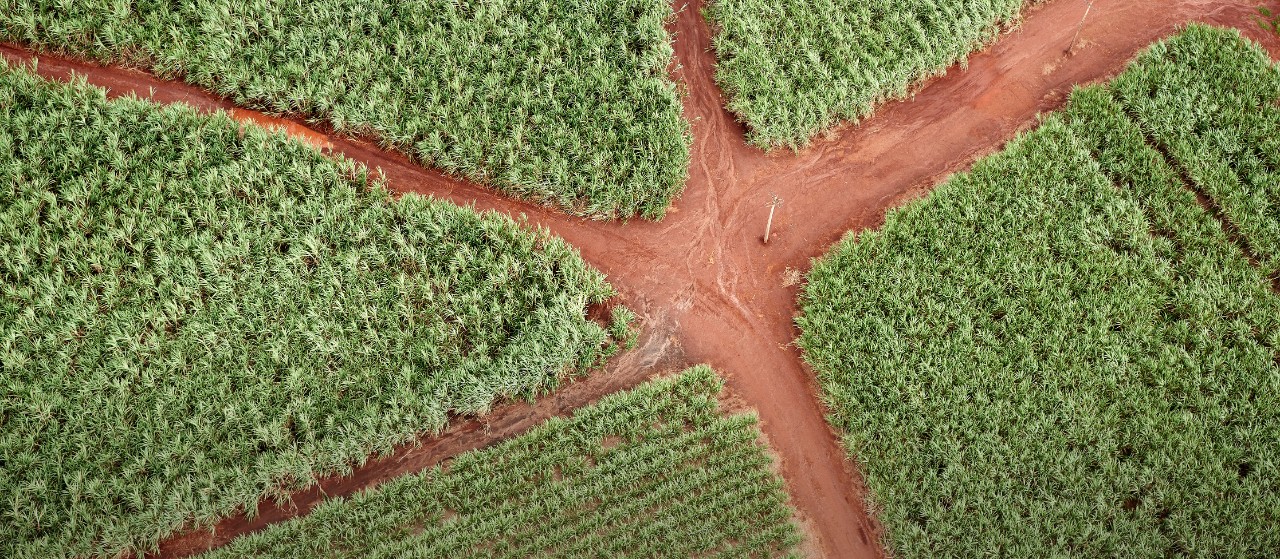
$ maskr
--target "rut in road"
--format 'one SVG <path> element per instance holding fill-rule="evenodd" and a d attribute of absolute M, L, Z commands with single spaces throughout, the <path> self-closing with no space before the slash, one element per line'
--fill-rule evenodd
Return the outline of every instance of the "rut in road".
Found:
<path fill-rule="evenodd" d="M 701 16 L 702 1 L 676 5 L 674 77 L 688 87 L 684 114 L 692 123 L 694 142 L 688 187 L 662 222 L 593 222 L 505 198 L 494 191 L 425 169 L 367 142 L 336 137 L 294 121 L 243 110 L 191 86 L 158 80 L 144 73 L 34 54 L 21 47 L 1 47 L 0 54 L 11 60 L 39 59 L 39 74 L 60 80 L 76 72 L 115 96 L 132 94 L 162 102 L 186 102 L 204 110 L 226 110 L 242 121 L 283 128 L 287 133 L 380 170 L 393 191 L 421 193 L 529 219 L 530 225 L 544 226 L 580 249 L 586 261 L 608 274 L 622 301 L 645 317 L 647 342 L 635 356 L 624 356 L 587 381 L 570 385 L 533 406 L 509 405 L 486 419 L 463 422 L 443 434 L 366 465 L 347 478 L 322 481 L 320 487 L 297 495 L 298 508 L 286 509 L 261 503 L 259 519 L 228 518 L 215 529 L 179 534 L 162 545 L 161 556 L 185 556 L 224 543 L 232 537 L 305 512 L 326 494 L 346 494 L 511 435 L 543 417 L 566 414 L 606 392 L 634 385 L 658 370 L 706 362 L 727 375 L 728 390 L 759 412 L 760 425 L 776 454 L 793 503 L 804 521 L 814 554 L 843 558 L 883 557 L 876 523 L 865 511 L 863 485 L 827 423 L 813 378 L 794 345 L 797 287 L 787 280 L 847 232 L 879 226 L 887 208 L 925 193 L 933 184 L 995 150 L 1015 134 L 1034 125 L 1037 113 L 1060 107 L 1074 85 L 1101 81 L 1115 74 L 1141 49 L 1191 20 L 1236 27 L 1280 57 L 1280 41 L 1256 27 L 1251 2 L 1095 0 L 1073 54 L 1067 53 L 1086 2 L 1055 0 L 1028 10 L 1022 24 L 986 51 L 972 56 L 966 70 L 955 69 L 927 83 L 911 100 L 887 103 L 870 120 L 832 132 L 801 152 L 763 152 L 744 144 L 742 128 L 727 111 L 713 77 L 712 32 Z M 783 198 L 773 221 L 774 235 L 766 246 L 761 239 L 772 195 Z M 500 423 L 495 433 L 481 428 Z"/>

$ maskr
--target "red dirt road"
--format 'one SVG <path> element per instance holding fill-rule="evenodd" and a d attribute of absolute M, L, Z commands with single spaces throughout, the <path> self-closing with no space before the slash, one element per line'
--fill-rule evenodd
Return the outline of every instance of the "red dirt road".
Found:
<path fill-rule="evenodd" d="M 294 122 L 234 109 L 236 119 L 285 127 L 288 132 L 382 170 L 392 190 L 427 194 L 514 215 L 523 214 L 578 247 L 586 260 L 606 273 L 627 304 L 647 318 L 650 340 L 675 340 L 671 365 L 708 363 L 728 376 L 730 390 L 759 412 L 762 428 L 777 453 L 793 502 L 810 528 L 814 553 L 837 558 L 882 557 L 878 526 L 865 511 L 863 486 L 824 418 L 816 384 L 792 342 L 798 334 L 792 321 L 799 287 L 783 285 L 787 269 L 807 271 L 809 262 L 848 231 L 879 226 L 886 209 L 918 195 L 1034 124 L 1037 113 L 1059 108 L 1074 85 L 1100 81 L 1119 72 L 1136 52 L 1190 20 L 1237 27 L 1280 57 L 1280 39 L 1265 34 L 1252 19 L 1256 2 L 1096 0 L 1073 55 L 1065 53 L 1085 6 L 1084 0 L 1055 0 L 1029 10 L 1022 25 L 970 60 L 966 71 L 956 68 L 926 84 L 912 100 L 885 104 L 873 118 L 830 134 L 799 154 L 783 151 L 766 154 L 743 143 L 741 127 L 727 111 L 712 78 L 711 31 L 700 16 L 701 0 L 685 5 L 672 26 L 679 68 L 673 74 L 689 87 L 684 109 L 695 134 L 688 188 L 662 222 L 601 223 L 510 200 L 490 190 L 444 176 L 363 142 L 332 137 Z M 159 81 L 143 73 L 40 56 L 39 73 L 62 80 L 73 71 L 118 95 L 135 94 L 164 102 L 183 101 L 207 110 L 232 109 L 226 102 L 188 86 Z M 443 451 L 405 467 L 363 468 L 351 479 L 325 482 L 341 494 L 445 457 Z M 781 197 L 769 244 L 760 242 L 773 193 Z M 580 398 L 539 406 L 534 415 L 566 413 Z M 217 541 L 262 523 L 223 523 Z M 183 555 L 217 542 L 211 537 L 189 548 L 166 546 L 167 555 Z M 0 54 L 17 61 L 34 57 L 22 48 L 2 47 Z M 453 452 L 484 443 L 427 442 Z M 599 376 L 623 374 L 616 363 Z M 399 454 L 380 464 L 405 459 Z M 290 516 L 286 510 L 267 520 Z"/>

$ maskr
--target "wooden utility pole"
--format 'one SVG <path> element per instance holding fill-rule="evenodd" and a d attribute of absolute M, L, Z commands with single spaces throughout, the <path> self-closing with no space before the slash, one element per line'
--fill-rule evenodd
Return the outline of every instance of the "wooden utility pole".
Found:
<path fill-rule="evenodd" d="M 1067 51 L 1068 54 L 1073 54 L 1084 23 L 1093 5 L 1093 0 L 1088 0 L 1086 9 L 1079 22 L 1073 39 Z"/>
<path fill-rule="evenodd" d="M 771 232 L 771 228 L 774 215 L 777 206 L 781 204 L 781 200 L 775 193 L 769 205 L 770 209 L 768 220 L 766 226 L 766 230 L 762 241 L 767 245 Z"/>

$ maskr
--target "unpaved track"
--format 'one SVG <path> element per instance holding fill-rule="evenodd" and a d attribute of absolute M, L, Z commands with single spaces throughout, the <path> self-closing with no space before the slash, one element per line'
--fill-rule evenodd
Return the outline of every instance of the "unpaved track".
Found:
<path fill-rule="evenodd" d="M 726 111 L 712 77 L 711 31 L 700 16 L 700 0 L 685 5 L 671 28 L 676 33 L 677 78 L 688 86 L 685 110 L 695 137 L 688 188 L 662 222 L 600 223 L 509 200 L 494 192 L 426 170 L 364 142 L 335 138 L 292 122 L 235 109 L 233 117 L 287 128 L 291 133 L 382 170 L 394 191 L 423 193 L 528 218 L 577 246 L 587 261 L 607 273 L 625 302 L 657 326 L 649 335 L 679 346 L 666 361 L 670 366 L 707 362 L 728 375 L 730 391 L 758 410 L 764 432 L 781 459 L 781 469 L 793 500 L 814 537 L 813 548 L 831 558 L 883 557 L 874 520 L 864 513 L 862 486 L 824 418 L 813 377 L 790 342 L 798 335 L 792 323 L 798 286 L 783 286 L 786 270 L 807 271 L 809 259 L 821 254 L 846 231 L 878 226 L 887 208 L 926 192 L 930 186 L 998 148 L 1018 131 L 1034 126 L 1036 114 L 1060 107 L 1073 85 L 1099 81 L 1114 75 L 1142 48 L 1191 20 L 1238 27 L 1280 57 L 1280 41 L 1262 32 L 1253 20 L 1255 2 L 1096 0 L 1073 55 L 1065 53 L 1085 6 L 1085 0 L 1054 0 L 1029 11 L 1022 25 L 970 60 L 967 70 L 955 69 L 927 84 L 912 100 L 885 104 L 872 119 L 830 134 L 799 154 L 783 151 L 767 154 L 743 144 L 742 129 Z M 143 73 L 41 56 L 40 73 L 60 79 L 73 70 L 116 95 L 132 94 L 168 102 L 184 101 L 204 109 L 232 109 L 226 102 L 185 85 L 159 81 Z M 519 421 L 519 427 L 460 445 L 447 436 L 390 458 L 345 480 L 326 480 L 322 488 L 343 494 L 513 433 L 533 421 Z M 497 414 L 561 415 L 588 398 L 578 396 L 533 407 L 514 406 Z M 183 548 L 167 545 L 168 555 L 184 555 L 263 523 L 225 521 L 217 538 Z M 761 243 L 770 197 L 781 196 L 770 243 Z M 29 59 L 33 55 L 20 48 L 3 48 L 6 58 Z M 616 363 L 599 376 L 626 375 L 627 366 Z M 291 516 L 288 510 L 271 513 L 270 521 Z"/>

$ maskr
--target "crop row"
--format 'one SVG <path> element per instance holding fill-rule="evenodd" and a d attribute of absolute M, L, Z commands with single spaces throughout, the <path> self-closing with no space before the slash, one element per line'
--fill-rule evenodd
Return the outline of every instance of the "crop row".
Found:
<path fill-rule="evenodd" d="M 688 165 L 690 138 L 675 86 L 666 73 L 674 52 L 663 23 L 672 17 L 670 4 L 659 0 L 627 0 L 616 2 L 525 0 L 459 3 L 447 0 L 325 0 L 317 2 L 202 0 L 182 3 L 38 0 L 7 3 L 0 13 L 0 39 L 148 69 L 165 78 L 182 79 L 227 97 L 238 105 L 305 118 L 343 134 L 364 136 L 435 166 L 523 197 L 594 217 L 661 217 L 673 196 L 682 189 Z"/>
<path fill-rule="evenodd" d="M 713 44 L 717 54 L 716 80 L 728 98 L 727 107 L 749 126 L 748 140 L 762 148 L 803 146 L 816 134 L 842 120 L 857 120 L 870 114 L 876 106 L 888 100 L 905 97 L 920 81 L 940 73 L 993 39 L 1017 18 L 1025 0 L 940 0 L 904 2 L 900 0 L 840 0 L 824 2 L 771 2 L 764 0 L 715 0 L 706 15 L 719 28 Z"/>
<path fill-rule="evenodd" d="M 464 454 L 422 473 L 406 476 L 350 497 L 328 500 L 308 515 L 238 539 L 207 555 L 206 559 L 241 557 L 529 557 L 533 556 L 590 557 L 783 556 L 793 552 L 799 538 L 785 494 L 760 439 L 754 415 L 720 416 L 716 401 L 722 382 L 707 367 L 696 367 L 680 375 L 653 382 L 576 411 L 572 418 L 554 418 L 525 434 L 491 448 Z"/>
<path fill-rule="evenodd" d="M 46 83 L 23 68 L 0 69 L 0 397 L 0 557 L 115 556 L 124 551 L 146 549 L 179 527 L 205 525 L 268 496 L 309 485 L 317 474 L 347 472 L 352 464 L 444 426 L 450 414 L 484 412 L 498 399 L 535 397 L 593 365 L 612 347 L 606 330 L 585 318 L 585 307 L 613 294 L 602 274 L 588 267 L 571 247 L 543 231 L 529 231 L 507 218 L 408 194 L 397 201 L 361 167 L 325 156 L 299 142 L 182 106 L 160 107 L 136 99 L 108 101 L 98 88 Z"/>
<path fill-rule="evenodd" d="M 1238 138 L 1237 154 L 1258 154 L 1261 147 L 1242 130 L 1218 127 L 1232 118 L 1254 119 L 1222 107 L 1242 107 L 1237 97 L 1205 97 L 1193 79 L 1226 84 L 1236 76 L 1271 79 L 1276 66 L 1234 31 L 1196 26 L 1142 54 L 1113 84 L 1077 90 L 1065 110 L 936 189 L 928 198 L 890 213 L 882 230 L 847 238 L 815 265 L 803 296 L 800 345 L 815 368 L 849 453 L 859 461 L 895 557 L 984 556 L 1264 556 L 1280 548 L 1273 521 L 1280 507 L 1280 358 L 1280 301 L 1262 267 L 1253 265 L 1183 177 L 1203 177 L 1180 147 L 1166 148 L 1181 115 L 1203 116 L 1195 134 Z M 1206 188 L 1249 235 L 1243 210 L 1223 191 Z M 1266 95 L 1241 83 L 1257 108 Z"/>
<path fill-rule="evenodd" d="M 1266 274 L 1280 273 L 1280 102 L 1280 71 L 1263 50 L 1245 48 L 1232 37 L 1195 28 L 1188 32 L 1198 38 L 1156 45 L 1111 85 L 1126 111 L 1185 172 L 1196 187 L 1219 205 L 1225 218 L 1240 231 L 1250 249 L 1256 252 Z"/>

